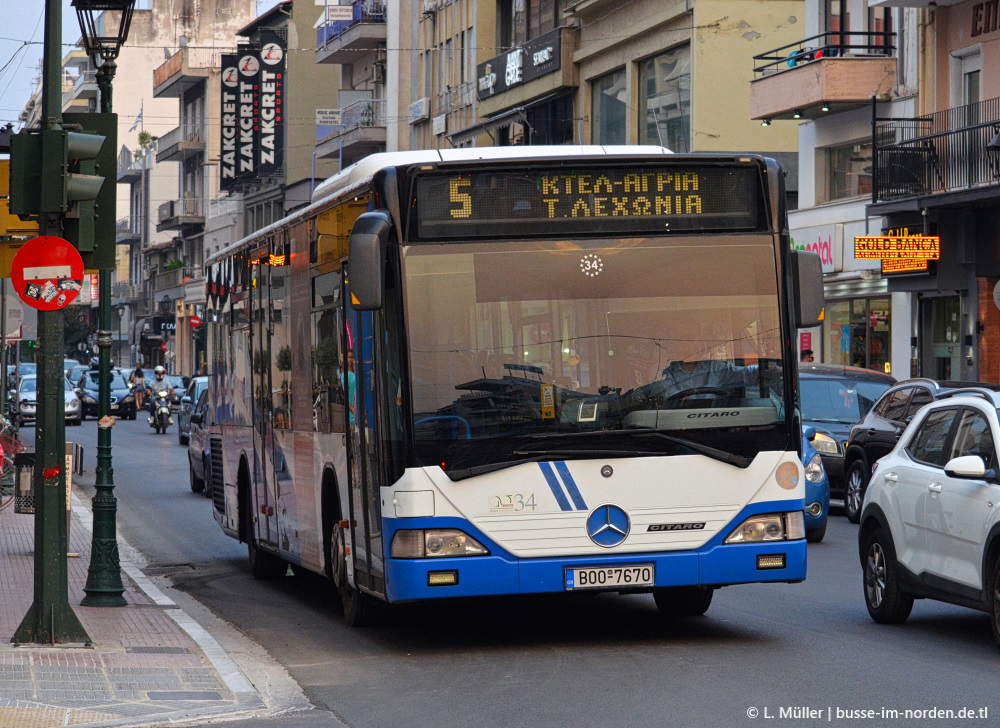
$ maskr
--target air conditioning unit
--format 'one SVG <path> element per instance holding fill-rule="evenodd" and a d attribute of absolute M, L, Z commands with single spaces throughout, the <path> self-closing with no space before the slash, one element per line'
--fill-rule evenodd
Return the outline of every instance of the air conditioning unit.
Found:
<path fill-rule="evenodd" d="M 429 118 L 429 99 L 425 97 L 412 102 L 408 107 L 408 121 L 410 125 L 425 121 Z"/>
<path fill-rule="evenodd" d="M 422 4 L 423 10 L 423 14 L 428 15 L 436 13 L 439 4 L 439 0 L 423 0 Z"/>

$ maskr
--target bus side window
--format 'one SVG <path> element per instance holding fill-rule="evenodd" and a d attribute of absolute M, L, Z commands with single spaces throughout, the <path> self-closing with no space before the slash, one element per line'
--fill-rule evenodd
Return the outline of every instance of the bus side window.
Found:
<path fill-rule="evenodd" d="M 338 335 L 342 313 L 339 306 L 340 272 L 333 272 L 313 278 L 313 308 L 325 307 L 312 313 L 311 346 L 313 381 L 313 430 L 321 433 L 341 433 L 346 431 L 345 398 L 342 383 L 342 354 Z"/>

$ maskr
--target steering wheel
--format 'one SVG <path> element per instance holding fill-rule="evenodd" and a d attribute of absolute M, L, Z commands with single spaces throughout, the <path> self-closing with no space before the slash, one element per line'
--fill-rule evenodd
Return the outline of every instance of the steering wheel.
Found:
<path fill-rule="evenodd" d="M 706 394 L 713 394 L 722 397 L 730 397 L 733 393 L 729 390 L 717 387 L 703 386 L 680 391 L 667 397 L 667 401 L 685 399 L 689 397 Z"/>

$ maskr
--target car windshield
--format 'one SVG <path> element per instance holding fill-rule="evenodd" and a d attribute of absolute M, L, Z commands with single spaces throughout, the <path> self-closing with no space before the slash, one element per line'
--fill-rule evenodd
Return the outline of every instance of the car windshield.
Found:
<path fill-rule="evenodd" d="M 877 400 L 892 384 L 888 382 L 853 381 L 848 379 L 832 378 L 828 379 L 801 378 L 801 395 L 803 418 L 808 421 L 849 424 L 854 424 L 862 420 Z"/>
<path fill-rule="evenodd" d="M 404 248 L 404 280 L 411 368 L 416 458 L 421 465 L 447 464 L 446 471 L 518 459 L 526 449 L 545 447 L 579 451 L 606 449 L 675 453 L 678 445 L 663 437 L 643 437 L 643 431 L 669 432 L 711 447 L 751 456 L 758 450 L 785 448 L 780 325 L 774 249 L 770 236 L 720 236 L 708 239 L 650 238 L 508 242 L 497 244 L 415 245 Z M 355 372 L 353 359 L 345 367 Z"/>
<path fill-rule="evenodd" d="M 33 378 L 26 378 L 22 379 L 19 390 L 21 395 L 28 394 L 32 394 L 36 392 L 36 380 Z"/>
<path fill-rule="evenodd" d="M 84 387 L 89 391 L 97 391 L 99 387 L 99 372 L 90 371 L 84 379 Z M 110 390 L 128 389 L 127 385 L 124 380 L 120 375 L 112 375 L 111 379 Z"/>
<path fill-rule="evenodd" d="M 32 376 L 36 374 L 36 370 L 37 368 L 35 363 L 21 363 L 18 368 L 18 372 L 19 376 Z"/>

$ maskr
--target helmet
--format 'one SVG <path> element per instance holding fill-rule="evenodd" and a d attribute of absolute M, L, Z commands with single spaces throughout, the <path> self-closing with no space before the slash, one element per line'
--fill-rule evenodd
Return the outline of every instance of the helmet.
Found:
<path fill-rule="evenodd" d="M 154 373 L 158 378 L 164 376 L 166 372 L 164 367 L 162 366 L 156 366 L 154 369 Z"/>

